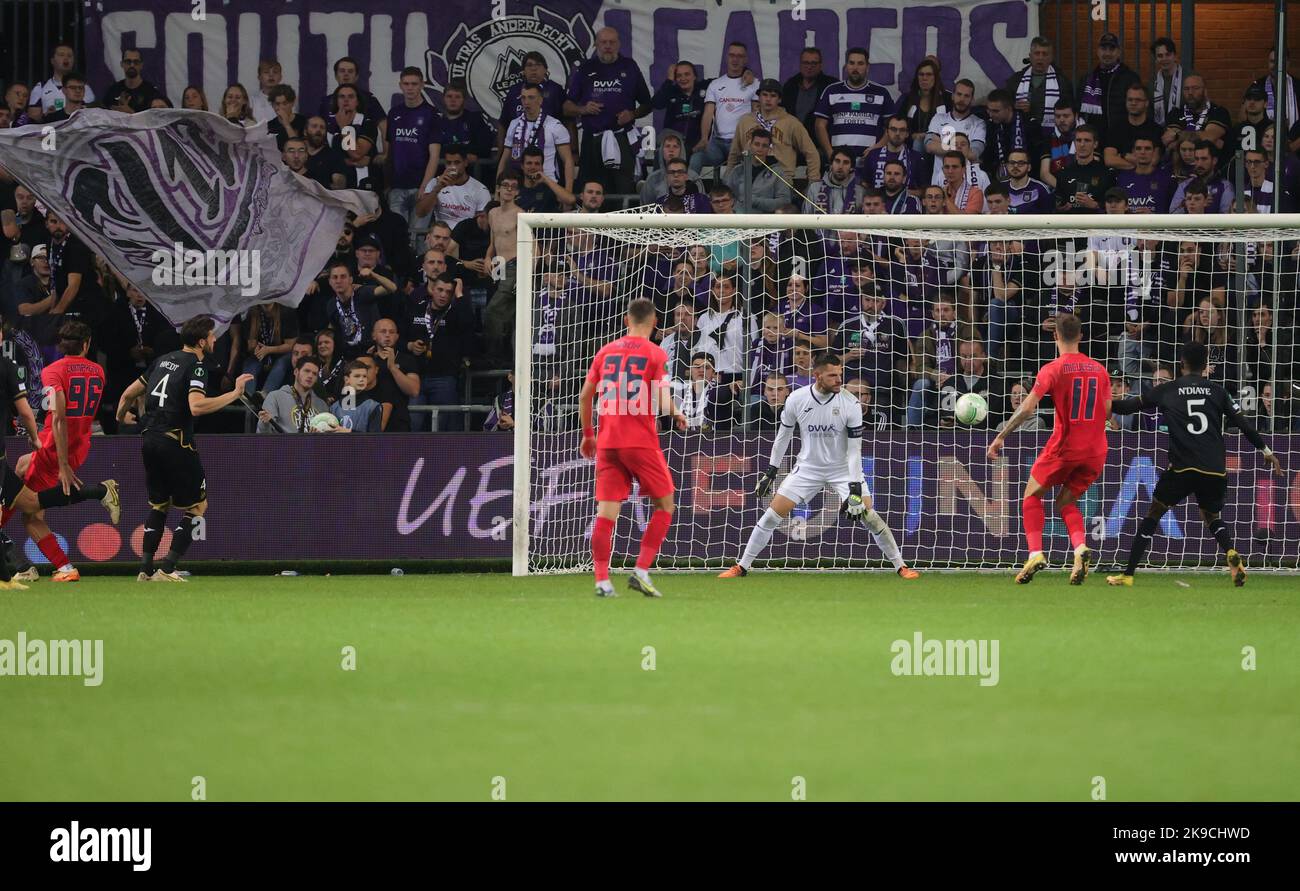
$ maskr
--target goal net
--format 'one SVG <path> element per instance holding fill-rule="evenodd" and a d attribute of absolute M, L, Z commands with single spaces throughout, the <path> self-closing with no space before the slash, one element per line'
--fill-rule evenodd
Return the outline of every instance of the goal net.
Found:
<path fill-rule="evenodd" d="M 1040 366 L 1056 356 L 1051 332 L 1058 312 L 1072 312 L 1084 322 L 1083 351 L 1109 367 L 1116 399 L 1177 376 L 1178 345 L 1193 338 L 1209 345 L 1211 377 L 1229 388 L 1290 471 L 1300 398 L 1293 338 L 1300 252 L 1300 215 L 949 216 L 672 215 L 636 213 L 521 216 L 517 285 L 514 572 L 520 574 L 589 570 L 595 464 L 579 456 L 578 395 L 595 351 L 622 332 L 624 310 L 633 297 L 655 301 L 677 402 L 690 420 L 688 431 L 660 434 L 677 489 L 674 520 L 659 558 L 659 568 L 721 567 L 735 560 L 765 506 L 750 493 L 768 461 L 781 405 L 792 390 L 810 383 L 812 356 L 825 349 L 843 356 L 845 386 L 864 407 L 864 476 L 909 565 L 936 568 L 1009 568 L 1025 558 L 1019 505 L 1030 467 L 1050 435 L 1054 411 L 1047 398 L 994 462 L 985 457 L 989 440 L 1024 399 Z M 1079 502 L 1102 566 L 1121 564 L 1165 462 L 1164 418 L 1153 412 L 1113 419 L 1106 471 Z M 1300 535 L 1300 477 L 1272 477 L 1244 436 L 1228 431 L 1229 495 L 1223 516 L 1254 566 L 1295 566 Z M 837 499 L 829 494 L 798 508 L 774 535 L 758 566 L 812 570 L 887 567 L 867 531 L 839 524 Z M 1215 544 L 1190 501 L 1167 514 L 1147 558 L 1148 567 L 1187 570 L 1223 566 Z M 631 566 L 651 507 L 635 490 L 616 527 L 613 564 Z M 1049 502 L 1045 545 L 1053 565 L 1063 564 L 1070 550 L 1065 527 Z M 978 393 L 988 402 L 987 418 L 973 425 L 957 422 L 953 406 L 963 393 Z M 780 471 L 783 477 L 800 447 L 797 434 Z"/>

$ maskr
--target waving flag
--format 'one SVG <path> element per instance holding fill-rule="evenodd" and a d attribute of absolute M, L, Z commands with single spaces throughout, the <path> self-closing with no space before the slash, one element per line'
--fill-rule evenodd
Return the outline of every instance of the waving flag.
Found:
<path fill-rule="evenodd" d="M 159 109 L 133 114 L 86 108 L 50 127 L 34 125 L 0 131 L 0 164 L 25 185 L 79 237 L 146 294 L 173 325 L 206 313 L 223 325 L 253 305 L 270 300 L 296 307 L 309 284 L 332 254 L 349 210 L 361 216 L 377 210 L 377 196 L 364 191 L 332 191 L 285 168 L 274 137 L 263 126 L 246 129 L 206 111 Z"/>

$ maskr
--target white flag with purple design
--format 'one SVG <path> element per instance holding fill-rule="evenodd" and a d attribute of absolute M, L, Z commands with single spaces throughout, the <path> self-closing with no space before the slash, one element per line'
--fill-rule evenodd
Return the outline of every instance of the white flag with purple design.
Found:
<path fill-rule="evenodd" d="M 36 125 L 0 131 L 0 164 L 64 221 L 74 233 L 140 289 L 174 325 L 200 314 L 212 315 L 222 326 L 258 302 L 274 301 L 294 307 L 334 251 L 348 212 L 364 215 L 377 210 L 377 196 L 365 191 L 331 191 L 285 167 L 274 137 L 262 126 L 247 129 L 205 111 L 158 109 L 132 114 L 88 108 L 48 128 Z"/>

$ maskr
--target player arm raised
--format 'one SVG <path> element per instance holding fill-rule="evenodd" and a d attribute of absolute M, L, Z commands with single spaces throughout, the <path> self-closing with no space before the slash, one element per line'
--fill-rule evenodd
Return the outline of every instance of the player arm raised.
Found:
<path fill-rule="evenodd" d="M 1028 420 L 1035 412 L 1041 397 L 1038 392 L 1032 390 L 1007 422 L 1003 430 L 996 435 L 987 450 L 987 455 L 990 460 L 997 458 L 1000 451 L 1003 446 L 1008 435 Z"/>
<path fill-rule="evenodd" d="M 245 385 L 249 382 L 254 380 L 255 376 L 251 374 L 241 374 L 236 379 L 232 390 L 218 396 L 210 397 L 203 395 L 196 389 L 191 389 L 187 396 L 191 414 L 196 417 L 212 413 L 220 410 L 236 401 L 244 391 Z"/>

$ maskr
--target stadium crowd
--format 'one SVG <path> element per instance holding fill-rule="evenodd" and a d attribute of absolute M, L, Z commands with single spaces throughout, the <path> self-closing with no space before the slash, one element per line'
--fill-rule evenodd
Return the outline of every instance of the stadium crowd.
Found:
<path fill-rule="evenodd" d="M 1155 77 L 1146 83 L 1123 61 L 1115 34 L 1100 36 L 1094 68 L 1076 85 L 1054 64 L 1052 43 L 1035 37 L 1026 66 L 985 96 L 966 78 L 949 82 L 934 56 L 921 61 L 901 96 L 868 80 L 868 52 L 850 48 L 841 72 L 826 72 L 820 50 L 805 48 L 796 74 L 784 82 L 754 77 L 745 45 L 730 44 L 717 76 L 683 60 L 654 91 L 610 28 L 565 85 L 552 80 L 543 55 L 529 52 L 495 122 L 472 107 L 464 83 L 451 83 L 433 106 L 420 69 L 406 68 L 387 106 L 360 83 L 358 63 L 345 56 L 332 65 L 338 87 L 315 108 L 303 109 L 274 59 L 261 62 L 254 85 L 233 84 L 212 101 L 193 85 L 171 98 L 147 78 L 151 60 L 138 48 L 123 51 L 119 82 L 91 85 L 75 70 L 71 46 L 55 47 L 48 81 L 4 85 L 0 127 L 55 122 L 90 104 L 131 113 L 178 104 L 274 133 L 288 168 L 330 189 L 361 188 L 380 194 L 379 212 L 351 220 L 297 309 L 261 303 L 233 322 L 210 361 L 213 392 L 230 388 L 241 373 L 256 374 L 260 432 L 307 432 L 310 415 L 332 410 L 351 430 L 512 429 L 516 223 L 519 212 L 602 212 L 648 206 L 673 214 L 772 214 L 777 235 L 681 247 L 626 243 L 585 230 L 539 231 L 534 284 L 534 424 L 548 431 L 574 427 L 576 387 L 598 343 L 619 328 L 619 308 L 632 296 L 654 296 L 682 408 L 697 431 L 774 426 L 786 394 L 809 381 L 812 354 L 829 346 L 845 355 L 848 384 L 876 429 L 951 424 L 951 403 L 965 391 L 987 396 L 994 427 L 1024 399 L 1037 365 L 1052 356 L 1051 331 L 1057 311 L 1076 312 L 1088 324 L 1088 352 L 1109 364 L 1118 392 L 1136 392 L 1172 375 L 1177 344 L 1192 338 L 1210 345 L 1212 376 L 1251 399 L 1262 430 L 1299 430 L 1291 404 L 1297 372 L 1293 340 L 1300 240 L 1238 244 L 1099 236 L 1073 241 L 886 238 L 831 231 L 780 229 L 779 216 L 822 212 L 883 215 L 968 215 L 975 238 L 986 214 L 1270 213 L 1295 208 L 1300 191 L 1300 131 L 1294 81 L 1262 76 L 1239 97 L 1223 95 L 1197 73 L 1180 67 L 1175 42 L 1163 36 L 1150 47 Z M 5 352 L 30 381 L 55 357 L 55 332 L 66 317 L 89 322 L 109 376 L 102 426 L 113 433 L 116 397 L 159 355 L 179 345 L 175 327 L 10 175 L 0 169 L 0 298 Z M 465 415 L 472 374 L 496 371 L 504 386 L 488 413 Z M 1280 146 L 1273 122 L 1280 95 L 1288 127 Z M 1160 421 L 1141 415 L 1115 421 L 1137 429 Z M 1272 180 L 1274 152 L 1283 153 L 1283 181 Z M 214 431 L 233 420 L 205 419 Z"/>

